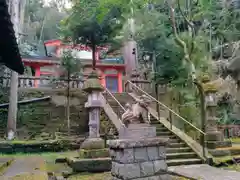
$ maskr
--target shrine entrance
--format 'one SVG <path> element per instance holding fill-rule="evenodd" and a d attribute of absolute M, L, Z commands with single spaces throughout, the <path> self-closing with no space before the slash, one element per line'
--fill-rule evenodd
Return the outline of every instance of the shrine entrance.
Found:
<path fill-rule="evenodd" d="M 106 76 L 105 79 L 106 83 L 106 87 L 109 91 L 114 93 L 118 92 L 118 77 L 116 76 Z"/>

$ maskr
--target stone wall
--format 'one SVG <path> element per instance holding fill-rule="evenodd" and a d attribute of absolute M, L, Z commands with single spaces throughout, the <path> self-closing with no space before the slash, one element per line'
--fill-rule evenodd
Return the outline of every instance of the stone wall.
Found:
<path fill-rule="evenodd" d="M 53 90 L 26 89 L 19 92 L 19 100 L 24 100 L 43 97 L 46 96 L 50 96 L 53 98 L 48 101 L 37 102 L 21 105 L 18 106 L 18 115 L 17 124 L 18 138 L 23 139 L 31 139 L 37 136 L 42 136 L 41 134 L 45 134 L 44 136 L 54 136 L 55 132 L 66 133 L 67 131 L 66 105 L 66 90 L 62 89 Z M 70 110 L 71 130 L 71 134 L 75 135 L 87 133 L 88 129 L 87 125 L 88 121 L 88 116 L 87 112 L 84 107 L 84 104 L 87 98 L 86 94 L 85 94 L 80 90 L 72 89 L 70 95 Z M 7 124 L 7 108 L 3 109 L 0 109 L 0 127 L 1 139 L 4 136 Z M 7 99 L 5 98 L 3 102 Z"/>
<path fill-rule="evenodd" d="M 21 105 L 18 106 L 17 131 L 18 139 L 52 139 L 60 138 L 67 135 L 68 130 L 67 125 L 66 108 L 67 94 L 66 89 L 42 89 L 20 89 L 18 95 L 19 101 L 23 100 L 27 100 L 35 98 L 39 98 L 47 96 L 51 96 L 51 100 L 47 101 L 37 102 Z M 87 100 L 87 94 L 79 89 L 71 89 L 70 94 L 70 114 L 71 136 L 86 136 L 88 132 L 88 113 L 84 106 L 84 105 Z M 102 109 L 100 118 L 101 120 L 101 124 L 100 133 L 103 134 L 116 133 L 116 129 L 112 123 L 108 118 Z M 8 108 L 3 108 L 5 109 L 0 109 L 0 139 L 4 138 L 6 133 Z M 0 94 L 0 103 L 8 103 L 8 94 L 7 90 L 3 90 Z"/>

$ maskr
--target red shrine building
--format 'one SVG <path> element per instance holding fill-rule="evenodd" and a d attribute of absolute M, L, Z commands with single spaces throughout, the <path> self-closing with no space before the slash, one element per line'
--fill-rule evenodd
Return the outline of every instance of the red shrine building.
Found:
<path fill-rule="evenodd" d="M 24 66 L 28 66 L 34 69 L 34 73 L 35 77 L 47 76 L 49 77 L 54 76 L 58 76 L 58 72 L 56 69 L 60 64 L 60 58 L 62 54 L 65 49 L 71 49 L 75 58 L 80 61 L 83 66 L 83 72 L 85 79 L 92 70 L 92 49 L 84 45 L 77 45 L 73 46 L 62 43 L 61 40 L 48 40 L 50 41 L 45 41 L 44 45 L 46 53 L 46 56 L 42 57 L 23 57 Z M 124 61 L 122 55 L 118 52 L 108 55 L 102 59 L 102 54 L 108 50 L 104 47 L 98 47 L 95 54 L 97 60 L 96 67 L 102 85 L 108 89 L 112 92 L 123 92 L 123 76 L 125 72 L 125 66 Z M 35 87 L 39 86 L 35 83 Z"/>

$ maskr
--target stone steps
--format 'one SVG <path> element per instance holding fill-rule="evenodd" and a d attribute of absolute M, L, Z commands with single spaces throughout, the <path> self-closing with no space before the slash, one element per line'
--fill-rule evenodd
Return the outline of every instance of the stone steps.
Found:
<path fill-rule="evenodd" d="M 174 159 L 168 160 L 167 158 L 167 165 L 170 166 L 175 166 L 186 165 L 201 164 L 202 164 L 202 160 L 197 158 L 191 158 L 193 159 L 187 158 L 189 159 Z"/>
<path fill-rule="evenodd" d="M 166 152 L 169 153 L 185 152 L 192 152 L 192 149 L 188 147 L 175 148 L 171 148 L 167 147 Z"/>
<path fill-rule="evenodd" d="M 197 164 L 201 164 L 202 160 L 198 158 L 197 154 L 181 140 L 156 119 L 153 117 L 151 117 L 151 124 L 156 127 L 157 135 L 160 138 L 169 138 L 169 144 L 166 150 L 167 154 L 167 163 L 169 166 L 186 165 Z M 134 102 L 133 98 L 126 93 L 113 93 L 114 97 L 124 106 L 124 104 L 128 102 L 130 103 Z M 105 98 L 106 97 L 110 105 L 118 115 L 123 113 L 118 106 L 116 102 L 110 95 L 106 94 Z"/>
<path fill-rule="evenodd" d="M 169 136 L 173 134 L 169 131 L 161 132 L 163 131 L 157 131 L 157 136 Z"/>
<path fill-rule="evenodd" d="M 176 159 L 186 159 L 193 158 L 197 158 L 197 157 L 196 153 L 192 152 L 179 152 L 175 153 L 167 153 L 167 160 Z"/>
<path fill-rule="evenodd" d="M 156 127 L 156 131 L 165 132 L 169 132 L 169 130 L 167 128 L 163 127 Z"/>
<path fill-rule="evenodd" d="M 153 118 L 151 118 L 151 124 L 156 127 L 157 135 L 160 137 L 170 137 L 169 144 L 166 151 L 167 151 L 167 162 L 168 166 L 188 165 L 197 164 L 201 164 L 202 162 L 202 160 L 198 158 L 197 154 L 190 148 L 181 140 L 164 126 L 164 125 L 159 123 L 157 120 L 153 120 Z"/>
<path fill-rule="evenodd" d="M 169 143 L 168 147 L 173 148 L 177 148 L 186 147 L 186 144 L 181 142 L 176 142 L 178 143 Z"/>

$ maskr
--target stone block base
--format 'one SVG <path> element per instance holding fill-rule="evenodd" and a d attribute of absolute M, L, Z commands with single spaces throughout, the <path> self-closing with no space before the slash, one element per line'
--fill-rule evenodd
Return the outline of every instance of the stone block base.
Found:
<path fill-rule="evenodd" d="M 206 141 L 223 141 L 224 139 L 224 137 L 222 133 L 223 132 L 217 131 L 213 132 L 207 132 L 207 133 L 205 137 Z"/>
<path fill-rule="evenodd" d="M 93 172 L 91 173 L 100 172 L 106 172 L 111 170 L 111 159 L 109 158 L 100 158 L 88 159 L 72 158 L 68 158 L 67 161 L 69 166 L 72 168 L 73 172 Z"/>
<path fill-rule="evenodd" d="M 165 174 L 167 173 L 166 154 L 166 150 L 165 146 L 167 145 L 168 139 L 166 139 L 155 137 L 156 138 L 134 139 L 124 139 L 112 140 L 108 141 L 110 149 L 110 155 L 112 159 L 112 167 L 111 171 L 113 179 L 136 180 L 151 180 L 149 179 L 158 180 L 166 180 L 170 179 L 169 175 Z"/>
<path fill-rule="evenodd" d="M 82 158 L 96 158 L 109 157 L 109 149 L 106 148 L 106 149 L 82 149 L 79 150 L 79 157 Z"/>
<path fill-rule="evenodd" d="M 90 149 L 88 150 L 93 149 L 104 149 L 105 144 L 103 139 L 101 138 L 86 138 L 88 139 L 84 140 L 85 141 L 81 144 L 80 149 Z"/>
<path fill-rule="evenodd" d="M 134 139 L 147 138 L 151 138 L 156 137 L 156 127 L 152 126 L 148 124 L 131 124 L 127 127 L 129 128 L 122 128 L 119 133 L 119 138 L 122 139 Z"/>
<path fill-rule="evenodd" d="M 231 141 L 230 140 L 227 140 L 223 141 L 207 141 L 206 144 L 208 149 L 213 149 L 220 148 L 231 147 L 232 145 Z"/>

